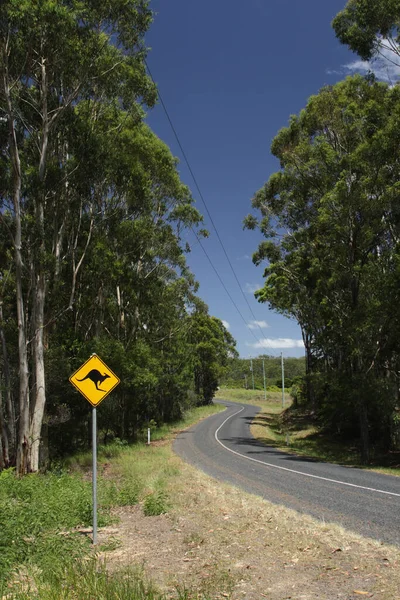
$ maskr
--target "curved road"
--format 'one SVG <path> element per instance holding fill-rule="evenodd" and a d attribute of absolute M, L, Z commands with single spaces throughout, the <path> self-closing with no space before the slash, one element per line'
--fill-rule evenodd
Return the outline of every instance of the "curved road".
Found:
<path fill-rule="evenodd" d="M 313 460 L 285 453 L 264 445 L 250 434 L 250 424 L 261 408 L 222 401 L 227 410 L 206 419 L 180 434 L 174 442 L 174 449 L 183 459 L 212 476 L 260 496 L 274 503 L 286 506 L 326 522 L 334 522 L 363 535 L 400 546 L 400 478 Z"/>

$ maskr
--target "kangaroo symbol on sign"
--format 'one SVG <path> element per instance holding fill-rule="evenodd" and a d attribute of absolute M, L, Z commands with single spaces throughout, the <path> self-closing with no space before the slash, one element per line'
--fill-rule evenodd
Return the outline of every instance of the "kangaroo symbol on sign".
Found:
<path fill-rule="evenodd" d="M 94 383 L 97 390 L 99 391 L 106 392 L 106 390 L 102 390 L 102 389 L 98 387 L 99 382 L 101 384 L 108 378 L 110 378 L 110 375 L 106 374 L 102 375 L 97 369 L 93 369 L 82 379 L 77 379 L 77 381 L 81 382 L 87 379 L 89 379 Z"/>

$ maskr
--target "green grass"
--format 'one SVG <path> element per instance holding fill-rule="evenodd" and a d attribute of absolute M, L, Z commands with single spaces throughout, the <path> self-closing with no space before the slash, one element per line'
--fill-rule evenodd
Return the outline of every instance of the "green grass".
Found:
<path fill-rule="evenodd" d="M 202 419 L 224 410 L 223 406 L 212 404 L 211 405 L 194 408 L 187 411 L 181 420 L 168 424 L 163 424 L 159 426 L 151 427 L 151 442 L 172 439 L 178 430 L 188 427 Z M 99 445 L 98 450 L 98 463 L 101 465 L 121 456 L 127 450 L 147 444 L 147 427 L 139 434 L 139 440 L 137 444 L 130 445 L 126 442 L 120 440 L 116 440 L 106 445 Z M 66 469 L 79 472 L 85 469 L 91 469 L 92 465 L 92 455 L 91 451 L 86 451 L 77 453 L 65 459 L 61 466 L 61 470 Z"/>
<path fill-rule="evenodd" d="M 111 574 L 106 570 L 106 565 L 99 564 L 96 560 L 92 559 L 60 570 L 56 570 L 49 576 L 44 577 L 42 573 L 19 573 L 19 581 L 6 587 L 0 585 L 0 597 L 9 600 L 173 600 L 212 600 L 220 595 L 210 594 L 191 589 L 181 588 L 176 588 L 175 593 L 166 595 L 160 591 L 149 581 L 145 577 L 140 570 L 127 569 Z"/>
<path fill-rule="evenodd" d="M 44 474 L 34 474 L 18 480 L 11 469 L 0 473 L 0 598 L 7 594 L 8 599 L 23 600 L 30 598 L 44 600 L 70 598 L 122 599 L 163 598 L 139 577 L 115 576 L 110 577 L 102 570 L 97 578 L 98 565 L 88 558 L 92 555 L 90 539 L 76 530 L 81 527 L 90 528 L 92 523 L 92 494 L 90 477 L 88 473 L 92 459 L 90 451 L 73 457 L 57 467 L 57 471 Z M 199 420 L 223 409 L 219 404 L 192 410 L 179 422 L 153 430 L 151 446 L 141 443 L 129 446 L 118 441 L 99 449 L 98 499 L 99 503 L 98 523 L 100 527 L 111 522 L 110 509 L 114 506 L 134 505 L 141 501 L 146 515 L 164 514 L 173 504 L 173 481 L 179 474 L 179 462 L 167 442 L 172 439 L 177 430 L 187 427 Z M 9 596 L 10 588 L 1 589 L 16 580 L 15 596 Z"/>
<path fill-rule="evenodd" d="M 187 412 L 182 420 L 156 428 L 152 428 L 150 446 L 142 442 L 130 446 L 117 442 L 99 448 L 99 472 L 105 471 L 103 466 L 112 464 L 112 468 L 106 478 L 100 476 L 98 485 L 103 507 L 132 505 L 142 502 L 145 514 L 150 515 L 161 514 L 168 511 L 172 503 L 171 494 L 167 489 L 168 485 L 179 473 L 178 462 L 166 443 L 173 438 L 179 430 L 186 428 L 198 421 L 211 415 L 224 410 L 222 405 L 211 405 L 193 409 Z M 79 453 L 66 461 L 67 466 L 75 470 L 91 468 L 91 453 Z"/>
<path fill-rule="evenodd" d="M 329 434 L 318 427 L 310 411 L 303 408 L 290 408 L 279 419 L 277 425 L 281 430 L 286 440 L 286 433 L 289 437 L 289 450 L 303 456 L 313 457 L 325 462 L 331 462 L 348 466 L 377 471 L 391 475 L 400 476 L 400 470 L 399 466 L 400 458 L 399 453 L 383 453 L 371 449 L 371 459 L 368 465 L 362 464 L 360 448 L 357 440 L 345 441 Z"/>
<path fill-rule="evenodd" d="M 30 475 L 22 479 L 17 479 L 11 469 L 0 473 L 0 581 L 5 581 L 9 576 L 12 569 L 21 565 L 34 565 L 46 572 L 51 570 L 57 561 L 72 560 L 84 554 L 88 541 L 80 535 L 60 535 L 61 531 L 80 526 L 88 526 L 91 521 L 91 489 L 89 484 L 76 476 L 60 475 Z M 100 523 L 104 522 L 103 513 L 100 512 Z"/>

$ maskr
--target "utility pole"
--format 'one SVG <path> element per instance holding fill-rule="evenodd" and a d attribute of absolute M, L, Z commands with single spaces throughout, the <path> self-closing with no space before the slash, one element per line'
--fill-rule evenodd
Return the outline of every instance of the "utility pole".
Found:
<path fill-rule="evenodd" d="M 244 376 L 245 380 L 245 389 L 247 390 L 248 389 L 247 380 L 247 375 Z"/>
<path fill-rule="evenodd" d="M 284 377 L 284 365 L 283 354 L 281 351 L 281 359 L 282 377 L 282 408 L 284 408 L 285 402 L 285 396 Z"/>
<path fill-rule="evenodd" d="M 253 361 L 252 357 L 251 359 L 251 365 L 250 369 L 252 373 L 252 384 L 253 390 L 255 389 L 254 380 L 253 362 Z"/>
<path fill-rule="evenodd" d="M 263 371 L 264 389 L 264 398 L 266 401 L 266 382 L 265 365 L 265 360 L 263 357 L 262 361 L 263 367 Z"/>

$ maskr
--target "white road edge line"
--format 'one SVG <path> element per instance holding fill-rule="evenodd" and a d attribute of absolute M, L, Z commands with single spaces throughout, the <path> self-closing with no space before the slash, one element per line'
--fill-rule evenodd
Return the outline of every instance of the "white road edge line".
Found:
<path fill-rule="evenodd" d="M 307 477 L 346 486 L 365 490 L 392 496 L 400 497 L 400 493 L 396 493 L 377 489 L 358 485 L 311 474 L 306 473 L 291 469 L 265 462 L 242 454 L 224 445 L 218 437 L 219 432 L 226 422 L 243 411 L 245 409 L 244 405 L 240 410 L 226 418 L 222 424 L 218 428 L 215 432 L 215 439 L 223 448 L 234 454 L 246 459 L 260 464 L 264 466 L 273 468 L 293 473 Z"/>

